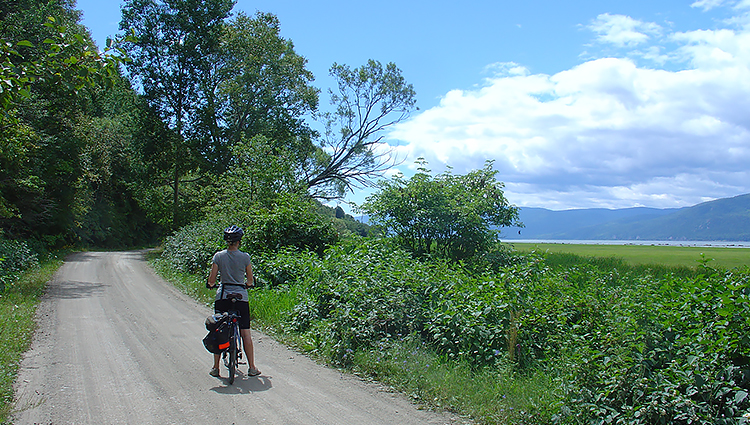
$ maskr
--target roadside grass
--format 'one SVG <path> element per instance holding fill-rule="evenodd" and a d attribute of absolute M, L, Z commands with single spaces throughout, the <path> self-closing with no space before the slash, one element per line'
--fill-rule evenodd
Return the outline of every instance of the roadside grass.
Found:
<path fill-rule="evenodd" d="M 353 362 L 353 371 L 359 375 L 375 379 L 407 395 L 418 405 L 441 408 L 471 417 L 476 423 L 505 424 L 527 424 L 543 422 L 552 415 L 546 410 L 558 402 L 559 394 L 554 393 L 557 386 L 549 376 L 539 370 L 529 375 L 517 373 L 511 364 L 503 364 L 477 369 L 462 361 L 448 360 L 444 357 L 436 354 L 422 342 L 409 338 L 396 342 L 381 342 L 376 349 L 357 353 Z"/>
<path fill-rule="evenodd" d="M 39 267 L 22 273 L 17 281 L 0 294 L 0 423 L 7 424 L 12 411 L 14 398 L 13 387 L 22 355 L 29 348 L 33 333 L 36 327 L 35 317 L 36 309 L 40 298 L 44 293 L 47 284 L 62 263 L 62 258 L 53 258 L 42 263 Z"/>
<path fill-rule="evenodd" d="M 552 243 L 508 243 L 520 252 L 557 253 L 573 254 L 584 257 L 609 258 L 619 258 L 631 265 L 662 267 L 685 267 L 693 269 L 697 266 L 706 265 L 714 268 L 731 269 L 750 265 L 750 249 L 744 248 L 704 247 L 693 247 L 650 245 L 604 245 L 582 244 Z"/>

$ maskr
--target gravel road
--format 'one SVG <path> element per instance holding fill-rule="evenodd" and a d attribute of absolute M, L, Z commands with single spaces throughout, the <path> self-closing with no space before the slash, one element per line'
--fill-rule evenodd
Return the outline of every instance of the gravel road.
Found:
<path fill-rule="evenodd" d="M 22 362 L 16 386 L 16 413 L 12 419 L 15 424 L 398 424 L 443 424 L 464 422 L 453 415 L 417 409 L 406 397 L 352 376 L 321 366 L 258 332 L 254 332 L 256 360 L 262 376 L 246 377 L 246 365 L 233 385 L 208 375 L 212 357 L 200 342 L 206 332 L 202 322 L 211 311 L 176 290 L 153 273 L 138 251 L 133 252 L 81 253 L 71 255 L 54 277 L 37 313 L 39 327 L 29 351 Z"/>

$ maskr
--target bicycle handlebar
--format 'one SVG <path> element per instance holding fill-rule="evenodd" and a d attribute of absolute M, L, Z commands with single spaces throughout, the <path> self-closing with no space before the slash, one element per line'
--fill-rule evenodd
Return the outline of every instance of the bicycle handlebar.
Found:
<path fill-rule="evenodd" d="M 250 285 L 250 286 L 243 284 L 236 284 L 230 283 L 226 283 L 222 285 L 233 286 L 237 286 L 242 287 L 246 289 L 254 288 L 256 286 L 254 285 Z M 219 286 L 220 285 L 216 285 L 212 287 L 211 287 L 207 281 L 205 285 L 207 289 L 213 289 Z"/>

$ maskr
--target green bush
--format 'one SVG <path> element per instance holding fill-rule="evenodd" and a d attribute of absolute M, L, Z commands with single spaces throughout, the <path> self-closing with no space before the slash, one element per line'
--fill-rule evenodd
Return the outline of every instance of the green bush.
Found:
<path fill-rule="evenodd" d="M 404 337 L 417 329 L 424 320 L 419 315 L 422 297 L 426 296 L 421 289 L 431 280 L 427 273 L 428 269 L 419 265 L 409 254 L 382 241 L 361 242 L 355 238 L 327 251 L 322 264 L 322 270 L 306 280 L 308 287 L 304 301 L 297 306 L 292 317 L 292 328 L 299 332 L 309 332 L 314 343 L 311 349 L 318 350 L 330 356 L 332 360 L 344 364 L 351 359 L 350 353 L 359 348 L 366 347 L 382 339 Z"/>
<path fill-rule="evenodd" d="M 39 262 L 37 254 L 32 251 L 27 243 L 23 241 L 10 240 L 0 237 L 0 292 L 15 282 L 18 276 L 18 273 L 38 265 Z"/>
<path fill-rule="evenodd" d="M 460 267 L 455 267 L 444 261 L 427 263 L 412 258 L 411 254 L 384 240 L 352 240 L 328 250 L 323 260 L 322 269 L 305 281 L 308 288 L 305 300 L 296 307 L 291 320 L 292 328 L 298 332 L 310 333 L 311 348 L 325 352 L 335 362 L 346 364 L 350 352 L 370 347 L 382 340 L 403 338 L 409 335 L 418 335 L 438 352 L 452 359 L 467 361 L 476 366 L 494 364 L 503 359 L 508 347 L 508 333 L 514 310 L 506 295 L 509 291 L 504 282 L 485 281 L 473 277 Z"/>
<path fill-rule="evenodd" d="M 274 257 L 273 253 L 289 250 L 301 252 L 312 252 L 322 256 L 325 249 L 338 242 L 338 235 L 331 220 L 318 215 L 310 202 L 290 195 L 280 196 L 274 207 L 269 210 L 241 211 L 218 211 L 205 220 L 183 227 L 165 240 L 163 257 L 176 269 L 188 273 L 205 273 L 210 266 L 214 253 L 225 248 L 226 244 L 222 239 L 223 229 L 233 224 L 242 227 L 245 233 L 242 244 L 243 250 L 252 254 L 254 262 L 257 258 L 269 259 Z M 270 274 L 262 276 L 268 282 L 276 284 L 285 282 L 293 276 L 287 266 L 274 274 L 272 265 L 257 264 L 261 270 L 268 269 Z"/>
<path fill-rule="evenodd" d="M 317 213 L 312 201 L 301 199 L 293 195 L 283 195 L 274 203 L 273 207 L 267 210 L 258 210 L 247 216 L 248 227 L 245 229 L 247 233 L 245 244 L 255 251 L 266 252 L 273 252 L 286 248 L 291 248 L 301 251 L 310 251 L 322 256 L 326 248 L 337 243 L 339 236 L 331 218 L 324 217 Z"/>
<path fill-rule="evenodd" d="M 746 419 L 750 408 L 750 295 L 748 271 L 717 272 L 692 279 L 665 278 L 661 279 L 643 278 L 633 290 L 616 292 L 608 301 L 596 306 L 587 315 L 588 319 L 578 328 L 572 328 L 564 347 L 567 370 L 565 387 L 568 401 L 559 418 L 564 423 L 673 424 L 737 424 Z"/>
<path fill-rule="evenodd" d="M 321 272 L 321 260 L 316 254 L 308 251 L 298 251 L 292 248 L 285 248 L 275 252 L 264 252 L 254 253 L 252 258 L 254 273 L 256 281 L 256 286 L 277 286 L 290 285 L 319 276 Z"/>
<path fill-rule="evenodd" d="M 227 245 L 223 240 L 223 230 L 229 224 L 216 220 L 205 220 L 184 227 L 165 239 L 163 257 L 174 269 L 188 273 L 200 273 L 205 274 L 210 267 L 213 256 L 217 251 L 222 249 Z"/>

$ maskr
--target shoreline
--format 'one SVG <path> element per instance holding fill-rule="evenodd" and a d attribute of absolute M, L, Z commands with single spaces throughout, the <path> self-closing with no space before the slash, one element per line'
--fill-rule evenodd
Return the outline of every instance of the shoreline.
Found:
<path fill-rule="evenodd" d="M 501 242 L 509 244 L 517 243 L 530 244 L 536 243 L 553 244 L 590 245 L 621 245 L 664 246 L 689 247 L 705 247 L 728 248 L 750 248 L 750 241 L 670 241 L 648 240 L 572 240 L 550 239 L 501 239 Z"/>

